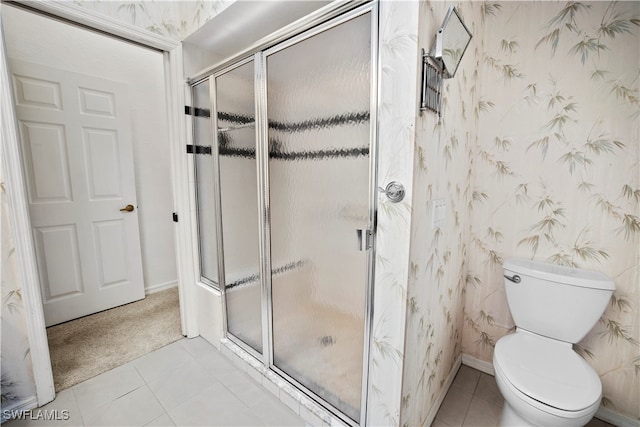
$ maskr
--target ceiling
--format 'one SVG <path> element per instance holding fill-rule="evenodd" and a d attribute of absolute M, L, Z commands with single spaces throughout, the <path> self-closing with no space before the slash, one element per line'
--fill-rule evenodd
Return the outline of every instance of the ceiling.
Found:
<path fill-rule="evenodd" d="M 252 45 L 263 38 L 320 8 L 333 2 L 332 1 L 302 0 L 270 1 L 240 0 L 233 3 L 184 40 L 184 42 L 194 44 L 201 48 L 214 53 L 216 57 L 224 58 L 229 57 Z"/>

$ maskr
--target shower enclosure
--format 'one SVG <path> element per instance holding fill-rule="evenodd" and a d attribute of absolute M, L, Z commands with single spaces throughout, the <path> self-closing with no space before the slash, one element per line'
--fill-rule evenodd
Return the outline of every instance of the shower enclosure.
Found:
<path fill-rule="evenodd" d="M 368 4 L 305 26 L 288 37 L 275 37 L 190 81 L 192 93 L 195 183 L 201 281 L 222 290 L 226 317 L 226 336 L 248 353 L 351 425 L 364 423 L 367 383 L 371 310 L 376 204 L 377 4 Z"/>

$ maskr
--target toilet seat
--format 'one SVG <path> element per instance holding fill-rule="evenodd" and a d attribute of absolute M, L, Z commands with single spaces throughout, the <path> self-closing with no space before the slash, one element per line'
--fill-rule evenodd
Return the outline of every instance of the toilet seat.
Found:
<path fill-rule="evenodd" d="M 558 416 L 571 418 L 598 407 L 601 397 L 602 387 L 598 375 L 585 360 L 573 351 L 571 344 L 539 336 L 524 330 L 519 330 L 514 334 L 503 337 L 496 344 L 494 352 L 494 365 L 496 369 L 496 375 L 500 375 L 512 391 L 529 404 L 541 410 Z"/>

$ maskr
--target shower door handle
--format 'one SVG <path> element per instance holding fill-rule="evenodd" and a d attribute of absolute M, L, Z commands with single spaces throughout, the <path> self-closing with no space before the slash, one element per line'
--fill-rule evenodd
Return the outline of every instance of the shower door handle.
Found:
<path fill-rule="evenodd" d="M 372 247 L 372 229 L 357 229 L 358 247 L 358 251 L 366 251 Z"/>

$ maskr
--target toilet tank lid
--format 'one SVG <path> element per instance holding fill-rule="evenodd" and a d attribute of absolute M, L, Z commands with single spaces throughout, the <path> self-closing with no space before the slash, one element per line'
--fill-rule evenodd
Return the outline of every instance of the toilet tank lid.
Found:
<path fill-rule="evenodd" d="M 615 291 L 615 284 L 611 278 L 605 274 L 601 272 L 575 268 L 537 261 L 517 258 L 508 258 L 503 265 L 504 269 L 523 275 L 566 284 L 588 288 L 607 290 Z"/>

